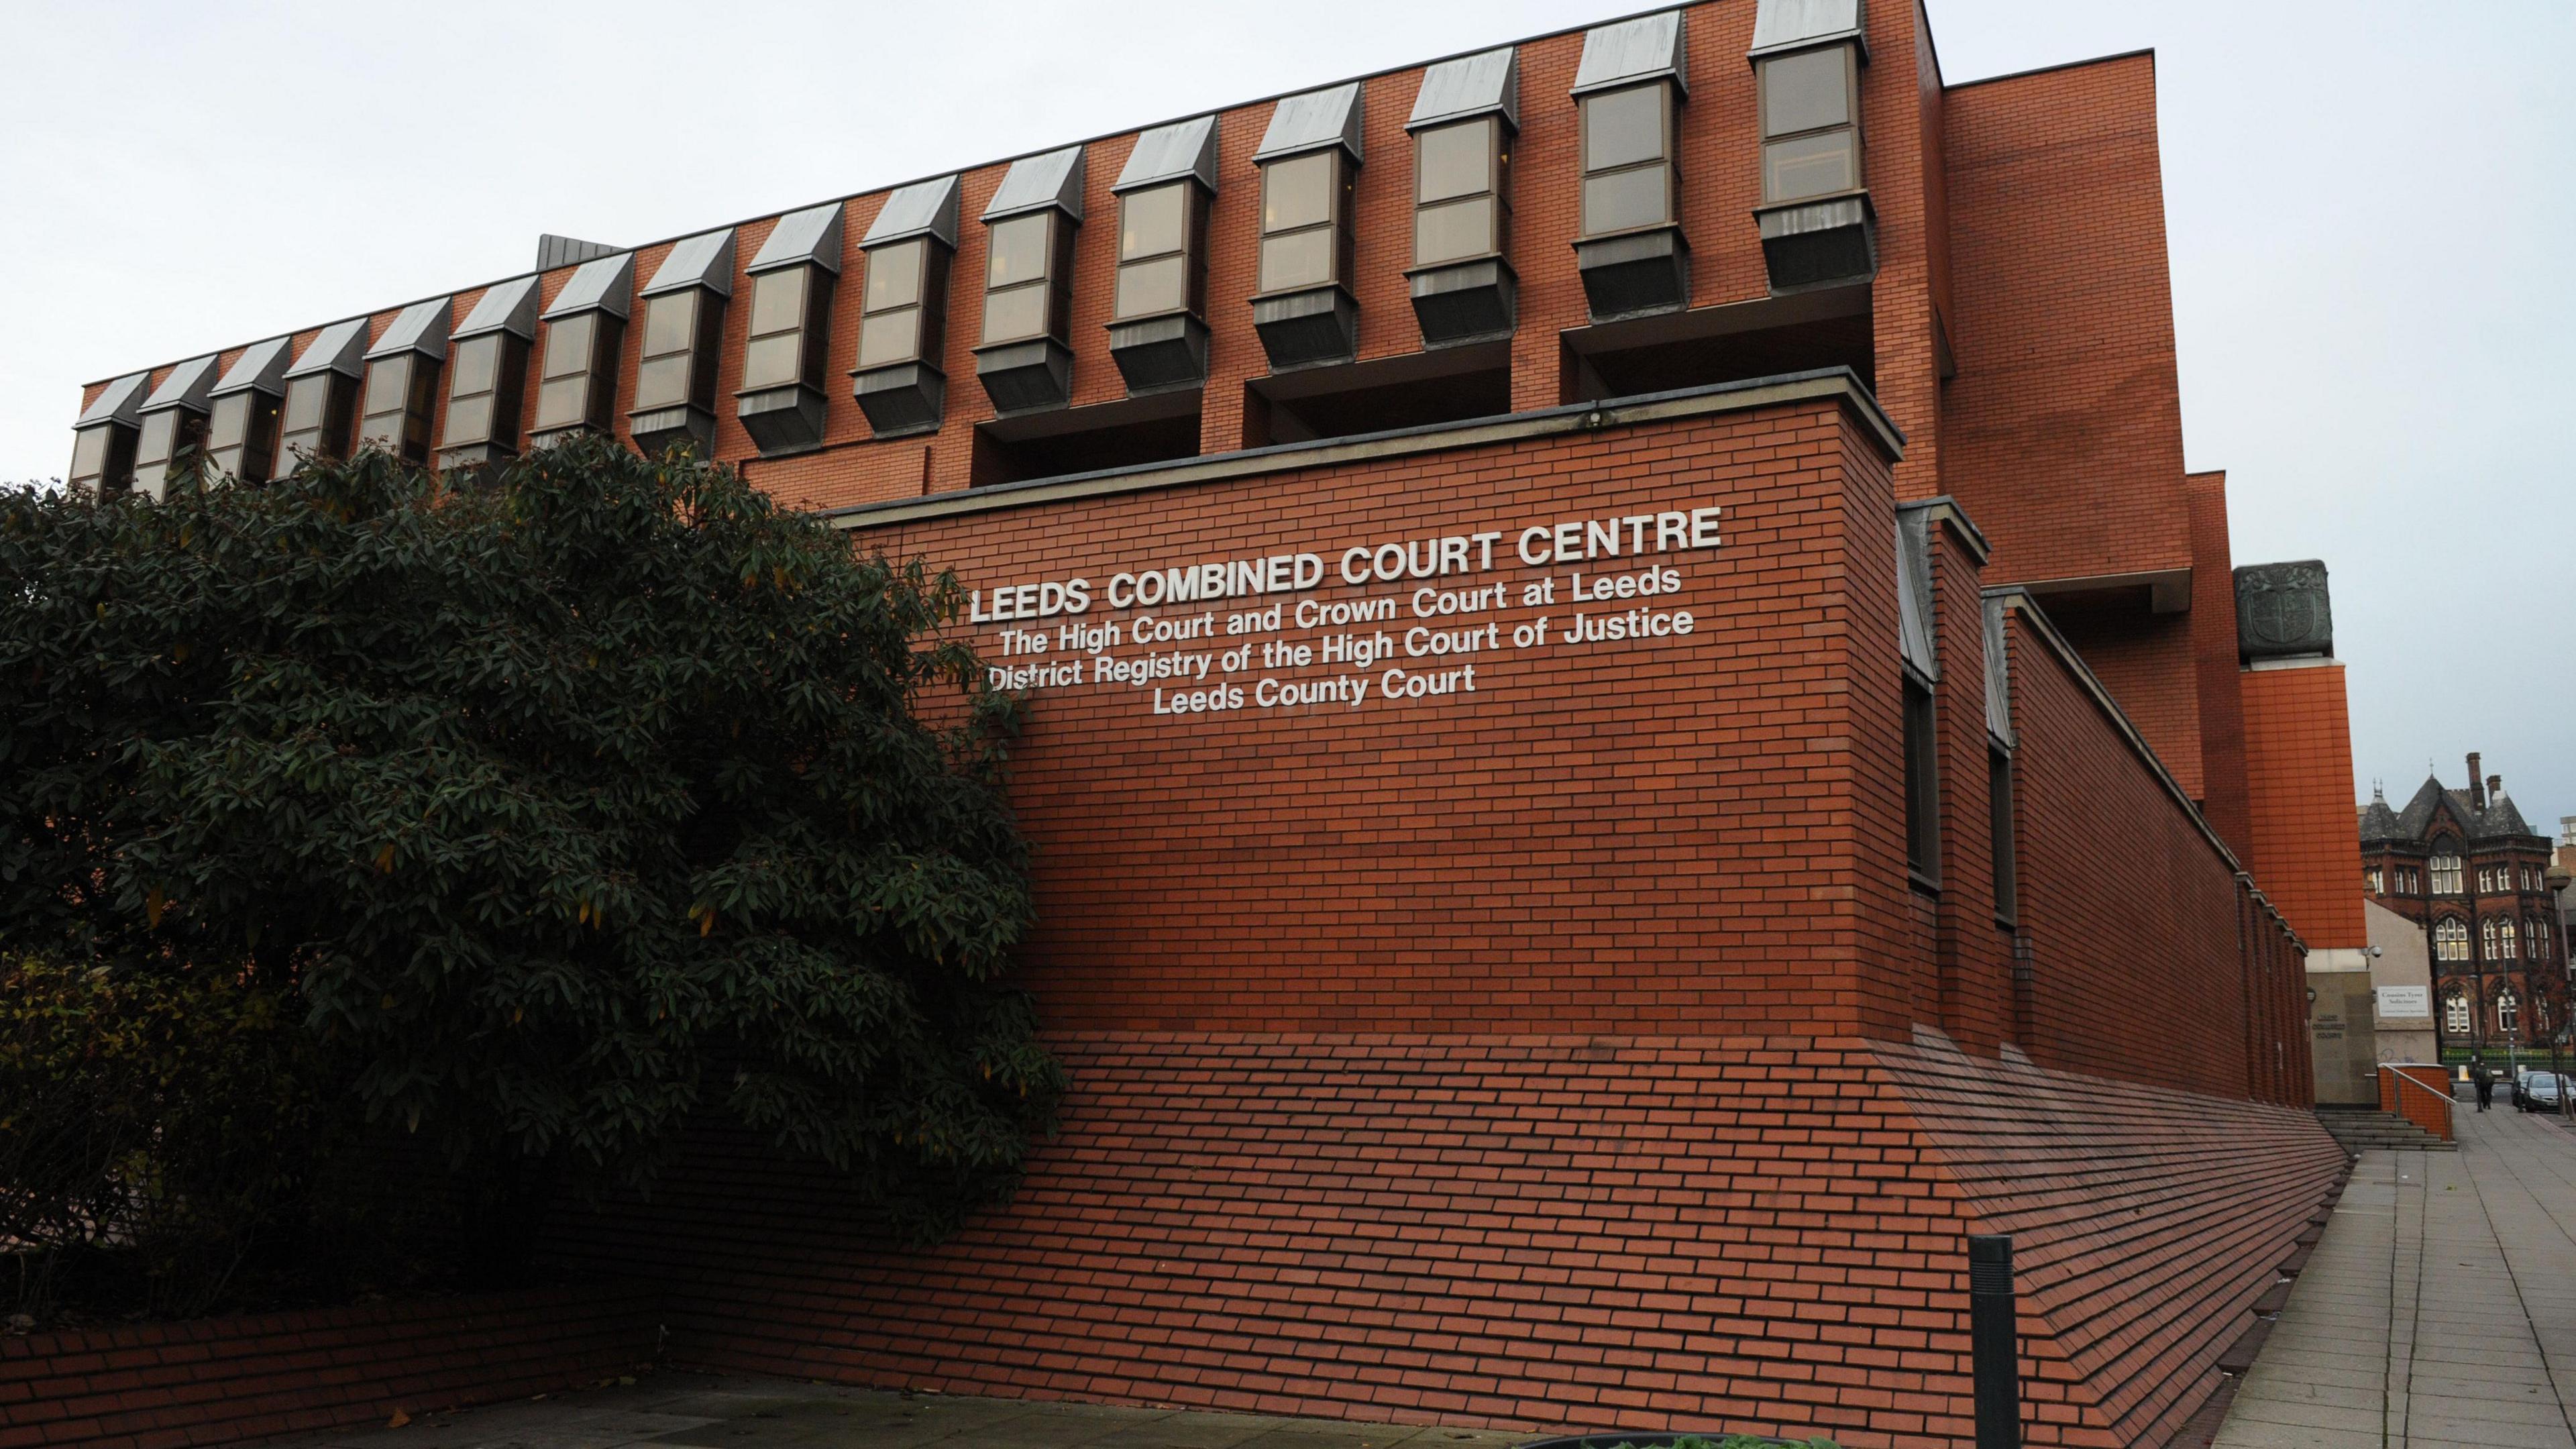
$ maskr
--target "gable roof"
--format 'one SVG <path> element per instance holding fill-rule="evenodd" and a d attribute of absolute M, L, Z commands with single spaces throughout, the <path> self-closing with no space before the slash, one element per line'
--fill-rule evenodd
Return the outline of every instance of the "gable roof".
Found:
<path fill-rule="evenodd" d="M 2449 827 L 2473 842 L 2521 837 L 2546 847 L 2510 799 L 2498 791 L 2481 809 L 2464 792 L 2443 787 L 2437 777 L 2429 776 L 2400 812 L 2391 815 L 2383 798 L 2377 798 L 2359 813 L 2359 834 L 2364 841 L 2393 840 L 2427 844 L 2438 829 Z"/>

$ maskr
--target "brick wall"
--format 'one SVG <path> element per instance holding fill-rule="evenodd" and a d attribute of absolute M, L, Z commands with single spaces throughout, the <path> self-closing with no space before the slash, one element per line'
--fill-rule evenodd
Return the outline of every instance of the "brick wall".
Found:
<path fill-rule="evenodd" d="M 2304 1113 L 1973 1058 L 1941 1045 L 1876 1047 L 1850 1039 L 1079 1032 L 1055 1038 L 1076 1082 L 1060 1136 L 1041 1147 L 1021 1192 L 936 1249 L 900 1252 L 870 1238 L 829 1184 L 723 1135 L 705 1136 L 663 1190 L 585 1227 L 566 1250 L 594 1260 L 650 1264 L 670 1296 L 673 1361 L 689 1366 L 958 1393 L 1135 1402 L 1410 1423 L 1827 1433 L 1849 1449 L 1970 1443 L 1964 1235 L 2014 1232 L 2022 1281 L 2028 1443 L 2151 1445 L 2208 1391 L 2215 1361 L 2341 1167 L 2342 1155 Z"/>
<path fill-rule="evenodd" d="M 0 1338 L 0 1449 L 91 1445 L 101 1449 L 179 1449 L 384 1423 L 397 1410 L 416 1413 L 549 1392 L 628 1370 L 654 1356 L 657 1319 L 651 1297 L 634 1288 L 588 1287 L 411 1301 Z"/>
<path fill-rule="evenodd" d="M 2241 676 L 2253 847 L 2263 887 L 2312 948 L 2360 948 L 2368 945 L 2358 868 L 2360 845 L 2352 795 L 2353 776 L 2343 665 L 2321 662 L 2313 667 L 2246 670 Z"/>

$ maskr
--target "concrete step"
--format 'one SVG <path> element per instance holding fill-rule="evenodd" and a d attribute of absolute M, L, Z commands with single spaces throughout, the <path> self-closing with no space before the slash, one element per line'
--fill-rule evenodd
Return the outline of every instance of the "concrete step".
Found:
<path fill-rule="evenodd" d="M 2416 1124 L 2395 1114 L 2372 1110 L 2319 1110 L 2316 1116 L 2347 1153 L 2355 1155 L 2368 1150 L 2456 1151 L 2456 1145 L 2442 1140 Z"/>

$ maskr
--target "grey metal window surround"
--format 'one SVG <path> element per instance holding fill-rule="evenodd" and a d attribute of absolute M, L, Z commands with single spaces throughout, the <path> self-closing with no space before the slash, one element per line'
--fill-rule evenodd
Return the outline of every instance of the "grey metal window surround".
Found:
<path fill-rule="evenodd" d="M 1916 886 L 1938 891 L 1941 881 L 1939 825 L 1939 758 L 1934 691 L 1940 677 L 1935 628 L 1928 513 L 1920 507 L 1901 510 L 1895 524 L 1899 616 L 1901 695 L 1909 872 Z"/>
<path fill-rule="evenodd" d="M 1356 356 L 1359 312 L 1352 286 L 1355 174 L 1362 161 L 1363 84 L 1355 81 L 1278 101 L 1254 158 L 1261 175 L 1261 225 L 1253 322 L 1274 372 L 1348 362 Z"/>
<path fill-rule="evenodd" d="M 715 396 L 719 347 L 734 276 L 734 231 L 727 228 L 675 242 L 640 294 L 645 311 L 628 429 L 638 450 L 650 456 L 681 446 L 703 457 L 713 456 Z"/>
<path fill-rule="evenodd" d="M 752 291 L 741 375 L 737 392 L 737 414 L 760 454 L 773 457 L 810 451 L 823 445 L 826 423 L 826 399 L 822 384 L 832 294 L 842 265 L 844 203 L 832 202 L 781 217 L 746 270 Z"/>
<path fill-rule="evenodd" d="M 906 186 L 889 195 L 860 244 L 866 258 L 857 364 L 852 373 L 854 397 L 879 439 L 936 432 L 944 416 L 946 385 L 944 358 L 950 275 L 958 238 L 962 191 L 960 177 L 953 175 Z"/>
<path fill-rule="evenodd" d="M 534 342 L 541 277 L 533 274 L 494 285 L 486 290 L 450 338 L 449 396 L 441 427 L 439 466 L 443 469 L 475 468 L 502 462 L 516 455 L 530 349 Z"/>
<path fill-rule="evenodd" d="M 539 377 L 536 413 L 530 428 L 531 446 L 543 446 L 579 432 L 610 434 L 614 412 L 617 364 L 632 303 L 634 253 L 622 252 L 583 261 L 542 314 L 543 335 L 538 354 Z"/>
<path fill-rule="evenodd" d="M 1876 271 L 1875 216 L 1866 187 L 1859 76 L 1868 59 L 1862 0 L 1759 0 L 1749 62 L 1756 72 L 1762 151 L 1762 202 L 1755 213 L 1772 291 L 1782 293 L 1864 279 Z"/>
<path fill-rule="evenodd" d="M 978 378 L 998 413 L 1003 416 L 1065 406 L 1071 397 L 1072 355 L 1068 342 L 1074 236 L 1083 219 L 1087 148 L 1078 145 L 1014 162 L 981 217 L 987 228 L 986 278 L 977 357 Z"/>
<path fill-rule="evenodd" d="M 1516 327 L 1516 276 L 1510 264 L 1510 148 L 1517 131 L 1518 48 L 1505 47 L 1428 67 L 1407 124 L 1415 152 L 1415 264 L 1407 270 L 1411 300 L 1426 347 L 1441 347 L 1509 335 Z"/>
<path fill-rule="evenodd" d="M 420 464 L 428 462 L 431 423 L 453 315 L 452 298 L 444 297 L 413 304 L 400 313 L 366 354 L 366 373 L 359 429 L 359 446 L 379 448 L 408 463 Z"/>
<path fill-rule="evenodd" d="M 1596 28 L 1588 33 L 1572 92 L 1579 109 L 1582 168 L 1576 258 L 1593 321 L 1684 309 L 1689 302 L 1688 251 L 1679 219 L 1679 106 L 1687 96 L 1685 16 L 1678 9 Z"/>
<path fill-rule="evenodd" d="M 157 501 L 165 496 L 172 468 L 187 450 L 203 448 L 219 356 L 206 356 L 176 365 L 142 405 L 134 469 L 134 488 Z"/>
<path fill-rule="evenodd" d="M 292 338 L 280 337 L 250 346 L 226 369 L 211 391 L 211 414 L 207 443 L 209 462 L 217 473 L 243 483 L 262 483 L 272 477 L 276 464 Z"/>
<path fill-rule="evenodd" d="M 368 335 L 368 318 L 353 318 L 328 326 L 306 347 L 285 375 L 287 390 L 282 419 L 278 473 L 291 472 L 297 458 L 336 459 L 349 454 Z"/>
<path fill-rule="evenodd" d="M 108 384 L 75 422 L 75 450 L 67 482 L 70 487 L 104 494 L 120 492 L 132 487 L 141 404 L 151 381 L 149 371 L 118 378 Z"/>
<path fill-rule="evenodd" d="M 1208 210 L 1216 193 L 1217 117 L 1210 115 L 1149 130 L 1139 137 L 1113 188 L 1120 201 L 1119 244 L 1110 333 L 1111 355 L 1133 395 L 1200 386 L 1206 379 L 1208 330 L 1205 321 L 1205 235 Z"/>

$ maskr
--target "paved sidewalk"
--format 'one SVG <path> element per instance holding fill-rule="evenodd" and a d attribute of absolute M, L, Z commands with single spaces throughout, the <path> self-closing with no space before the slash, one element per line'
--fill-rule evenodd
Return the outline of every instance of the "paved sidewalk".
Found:
<path fill-rule="evenodd" d="M 2499 1108 L 2483 1115 L 2465 1101 L 2457 1109 L 2458 1153 L 2365 1152 L 2274 1331 L 2237 1393 L 2214 1449 L 2451 1449 L 2576 1449 L 2576 1134 L 2552 1119 Z"/>
<path fill-rule="evenodd" d="M 1541 1436 L 1461 1429 L 869 1391 L 770 1379 L 667 1374 L 616 1386 L 452 1413 L 420 1414 L 403 1426 L 320 1435 L 301 1442 L 301 1449 L 657 1449 L 664 1445 L 698 1449 L 1123 1449 L 1505 1449 Z"/>

